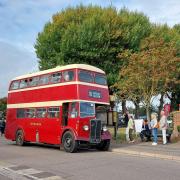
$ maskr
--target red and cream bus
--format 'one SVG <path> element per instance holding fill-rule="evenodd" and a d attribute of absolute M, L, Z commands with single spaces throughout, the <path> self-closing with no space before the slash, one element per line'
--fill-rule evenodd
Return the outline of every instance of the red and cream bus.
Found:
<path fill-rule="evenodd" d="M 72 64 L 38 72 L 17 77 L 11 81 L 8 93 L 7 116 L 5 135 L 6 138 L 15 141 L 17 145 L 22 145 L 27 142 L 32 142 L 63 145 L 64 149 L 68 152 L 75 152 L 81 144 L 95 145 L 100 150 L 109 150 L 111 136 L 106 127 L 106 123 L 102 115 L 103 110 L 106 111 L 109 104 L 109 95 L 105 72 L 100 69 L 93 66 L 82 64 Z"/>

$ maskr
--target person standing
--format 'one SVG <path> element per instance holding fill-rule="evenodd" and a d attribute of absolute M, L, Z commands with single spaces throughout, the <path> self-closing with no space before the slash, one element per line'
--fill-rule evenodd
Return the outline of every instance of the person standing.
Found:
<path fill-rule="evenodd" d="M 126 110 L 126 113 L 124 115 L 124 120 L 126 128 L 125 131 L 126 137 L 126 141 L 129 141 L 129 134 L 128 121 L 129 121 L 128 112 Z"/>
<path fill-rule="evenodd" d="M 162 130 L 163 142 L 164 145 L 167 144 L 166 134 L 167 124 L 167 118 L 165 114 L 165 111 L 161 111 L 161 112 L 160 116 L 161 114 L 160 122 L 160 129 Z"/>
<path fill-rule="evenodd" d="M 5 129 L 5 127 L 6 123 L 4 119 L 3 119 L 0 124 L 1 137 L 2 136 L 3 136 Z"/>
<path fill-rule="evenodd" d="M 157 117 L 156 113 L 152 113 L 151 116 L 151 125 L 153 138 L 153 142 L 152 145 L 157 145 L 157 139 L 158 141 L 157 136 L 158 126 Z"/>
<path fill-rule="evenodd" d="M 134 121 L 132 116 L 130 116 L 129 119 L 128 123 L 129 135 L 130 142 L 134 142 L 133 136 L 132 132 L 133 134 L 134 126 Z"/>

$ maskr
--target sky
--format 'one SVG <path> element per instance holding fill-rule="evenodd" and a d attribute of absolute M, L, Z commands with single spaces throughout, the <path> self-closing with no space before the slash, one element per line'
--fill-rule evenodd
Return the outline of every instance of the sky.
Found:
<path fill-rule="evenodd" d="M 74 7 L 80 4 L 87 5 L 91 4 L 94 5 L 99 5 L 103 7 L 109 6 L 111 4 L 118 9 L 121 9 L 122 7 L 126 7 L 130 10 L 134 10 L 141 11 L 149 17 L 150 21 L 155 23 L 162 24 L 166 23 L 171 27 L 175 24 L 180 23 L 180 0 L 90 0 L 85 1 L 81 0 L 0 0 L 0 98 L 7 96 L 8 87 L 11 79 L 17 76 L 37 71 L 38 69 L 38 60 L 35 53 L 34 46 L 37 36 L 38 32 L 42 32 L 45 23 L 51 20 L 52 15 L 70 6 Z"/>

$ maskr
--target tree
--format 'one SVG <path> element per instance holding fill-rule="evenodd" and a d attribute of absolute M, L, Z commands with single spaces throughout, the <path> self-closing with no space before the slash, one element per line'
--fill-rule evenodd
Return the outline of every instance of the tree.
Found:
<path fill-rule="evenodd" d="M 7 98 L 5 97 L 3 98 L 1 98 L 0 101 L 0 109 L 1 115 L 0 113 L 1 116 L 5 116 L 7 105 Z"/>
<path fill-rule="evenodd" d="M 159 39 L 155 36 L 151 36 L 142 41 L 140 51 L 135 53 L 127 53 L 119 54 L 120 59 L 124 56 L 129 59 L 129 64 L 123 67 L 120 72 L 120 81 L 115 85 L 130 99 L 141 99 L 146 107 L 146 112 L 149 121 L 150 115 L 150 107 L 154 97 L 162 93 L 168 92 L 171 83 L 178 83 L 177 77 L 178 71 L 177 67 L 180 60 L 177 56 L 177 50 L 174 43 L 169 42 L 169 43 L 165 42 L 163 39 Z"/>
<path fill-rule="evenodd" d="M 56 14 L 52 17 L 52 21 L 46 24 L 43 31 L 38 35 L 35 47 L 37 55 L 39 59 L 39 67 L 41 70 L 45 69 L 52 68 L 58 65 L 62 65 L 74 63 L 84 63 L 96 66 L 104 70 L 108 77 L 108 82 L 109 86 L 113 85 L 117 80 L 119 70 L 124 63 L 124 59 L 117 58 L 118 53 L 123 51 L 125 49 L 130 48 L 136 50 L 138 49 L 141 39 L 149 35 L 151 25 L 148 18 L 144 14 L 135 12 L 130 12 L 126 9 L 123 9 L 119 12 L 113 7 L 102 8 L 97 6 L 88 6 L 86 7 L 81 5 L 74 8 L 68 8 Z"/>

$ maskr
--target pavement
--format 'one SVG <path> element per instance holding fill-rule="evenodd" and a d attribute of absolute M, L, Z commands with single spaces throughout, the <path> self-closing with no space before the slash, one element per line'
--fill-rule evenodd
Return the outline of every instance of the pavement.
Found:
<path fill-rule="evenodd" d="M 118 144 L 114 142 L 112 142 L 111 147 L 111 151 L 115 153 L 117 153 L 129 155 L 143 157 L 147 157 L 163 159 L 176 161 L 180 162 L 180 142 L 174 143 L 169 143 L 165 145 L 161 144 L 163 143 L 159 141 L 157 146 L 152 146 L 152 142 L 137 142 L 139 141 L 132 143 L 128 143 Z"/>

